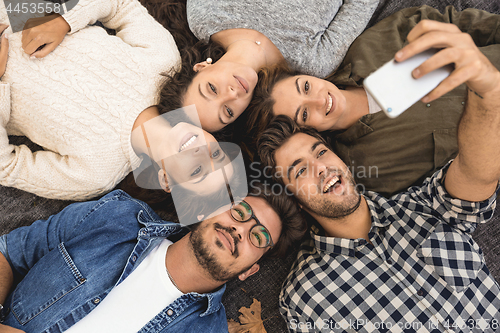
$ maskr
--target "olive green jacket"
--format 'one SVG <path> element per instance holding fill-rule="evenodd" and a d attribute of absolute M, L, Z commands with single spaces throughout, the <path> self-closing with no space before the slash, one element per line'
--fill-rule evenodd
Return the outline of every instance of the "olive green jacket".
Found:
<path fill-rule="evenodd" d="M 466 86 L 462 85 L 437 100 L 427 104 L 418 102 L 398 117 L 394 119 L 389 118 L 382 112 L 365 115 L 353 126 L 342 132 L 323 132 L 331 142 L 336 153 L 346 162 L 359 184 L 363 184 L 365 189 L 379 192 L 387 196 L 405 190 L 408 186 L 420 184 L 425 177 L 429 176 L 457 154 L 457 127 L 466 99 Z M 459 13 L 451 6 L 447 7 L 444 14 L 428 6 L 405 9 L 381 21 L 358 37 L 352 45 L 339 69 L 328 80 L 339 86 L 361 86 L 363 80 L 372 72 L 394 57 L 394 54 L 406 44 L 406 37 L 410 30 L 422 19 L 430 19 L 456 24 L 461 30 L 470 34 L 480 49 L 496 67 L 500 69 L 500 16 L 475 9 L 467 9 Z"/>

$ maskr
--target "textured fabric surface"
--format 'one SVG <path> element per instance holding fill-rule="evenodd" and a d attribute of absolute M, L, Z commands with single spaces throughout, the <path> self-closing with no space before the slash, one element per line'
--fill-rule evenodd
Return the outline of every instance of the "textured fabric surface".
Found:
<path fill-rule="evenodd" d="M 263 260 L 260 271 L 245 281 L 236 280 L 229 282 L 223 300 L 228 317 L 237 320 L 239 315 L 238 310 L 242 307 L 248 307 L 252 302 L 252 298 L 258 299 L 262 304 L 262 315 L 265 327 L 269 333 L 276 333 L 287 332 L 286 325 L 279 313 L 278 306 L 278 297 L 281 285 L 285 278 L 297 254 L 297 249 L 291 249 L 289 254 L 284 260 L 274 259 Z M 70 203 L 69 201 L 50 200 L 22 191 L 12 188 L 0 186 L 0 234 L 5 233 L 19 226 L 28 225 L 38 219 L 45 218 L 60 211 L 64 207 Z M 500 14 L 500 5 L 499 1 L 479 0 L 462 1 L 420 0 L 409 1 L 403 0 L 381 0 L 373 18 L 370 22 L 370 26 L 387 16 L 402 8 L 427 4 L 443 10 L 447 4 L 453 4 L 458 10 L 470 7 L 484 9 L 494 13 Z M 500 228 L 500 213 L 497 207 L 494 217 L 489 223 L 479 225 L 473 235 L 474 240 L 478 243 L 483 251 L 487 265 L 496 280 L 500 282 Z M 17 145 L 27 141 L 23 138 L 11 137 L 11 143 Z M 30 147 L 35 148 L 31 143 Z"/>
<path fill-rule="evenodd" d="M 9 57 L 6 71 L 2 78 L 2 84 L 10 85 L 10 95 L 6 90 L 0 98 L 10 99 L 11 108 L 1 111 L 0 132 L 0 185 L 16 187 L 47 198 L 83 200 L 107 193 L 134 168 L 139 165 L 140 160 L 133 150 L 130 141 L 132 127 L 138 115 L 147 108 L 157 103 L 159 88 L 163 80 L 162 74 L 179 65 L 180 56 L 172 35 L 150 16 L 145 8 L 136 0 L 80 0 L 77 6 L 63 16 L 71 27 L 71 32 L 56 49 L 43 59 L 32 59 L 22 50 L 22 32 L 11 34 L 9 38 Z M 25 146 L 9 145 L 7 135 L 24 135 L 46 149 L 34 153 Z M 96 26 L 86 26 L 95 23 L 99 18 L 106 27 L 116 30 L 116 36 L 109 36 L 105 30 Z M 0 1 L 0 22 L 8 23 L 7 11 Z"/>
<path fill-rule="evenodd" d="M 187 0 L 188 23 L 196 38 L 208 41 L 211 35 L 223 30 L 235 28 L 245 28 L 260 31 L 274 43 L 288 62 L 293 68 L 314 76 L 325 77 L 333 71 L 341 62 L 349 46 L 358 35 L 363 31 L 377 6 L 379 0 L 316 0 L 312 3 L 306 0 L 289 1 L 285 0 L 243 0 L 237 1 L 229 0 L 221 1 Z"/>
<path fill-rule="evenodd" d="M 323 232 L 312 226 L 311 239 L 304 243 L 298 255 L 298 259 L 286 280 L 280 298 L 281 313 L 287 317 L 293 332 L 309 332 L 307 323 L 317 323 L 331 320 L 336 332 L 347 332 L 353 322 L 358 332 L 378 332 L 381 323 L 395 326 L 393 332 L 400 332 L 396 326 L 414 324 L 421 326 L 419 332 L 453 332 L 449 327 L 463 320 L 495 322 L 500 326 L 500 287 L 489 273 L 484 264 L 481 251 L 469 234 L 475 230 L 477 224 L 491 219 L 496 203 L 496 192 L 486 201 L 474 203 L 452 198 L 442 185 L 449 164 L 420 185 L 387 199 L 374 192 L 366 192 L 365 199 L 371 214 L 371 229 L 368 235 L 371 245 L 364 239 L 347 239 L 325 236 Z"/>

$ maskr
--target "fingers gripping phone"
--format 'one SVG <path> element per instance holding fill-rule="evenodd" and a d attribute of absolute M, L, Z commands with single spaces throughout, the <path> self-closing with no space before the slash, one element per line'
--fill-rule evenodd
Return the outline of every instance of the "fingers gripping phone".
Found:
<path fill-rule="evenodd" d="M 363 84 L 365 88 L 387 115 L 392 118 L 396 117 L 422 98 L 436 87 L 451 73 L 452 69 L 450 65 L 442 67 L 431 72 L 418 79 L 413 78 L 411 72 L 422 63 L 433 55 L 439 51 L 436 49 L 430 49 L 414 56 L 402 62 L 397 62 L 393 59 L 371 74 L 365 79 Z"/>

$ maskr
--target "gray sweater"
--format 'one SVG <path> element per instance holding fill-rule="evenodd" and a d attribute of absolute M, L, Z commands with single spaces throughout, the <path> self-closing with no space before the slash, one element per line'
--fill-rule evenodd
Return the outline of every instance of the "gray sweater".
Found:
<path fill-rule="evenodd" d="M 276 45 L 290 65 L 295 69 L 307 74 L 320 77 L 324 77 L 331 73 L 340 64 L 350 45 L 359 34 L 363 31 L 377 6 L 380 0 L 306 0 L 285 1 L 281 0 L 187 0 L 187 15 L 190 28 L 194 35 L 201 40 L 208 41 L 211 35 L 223 30 L 235 28 L 246 28 L 256 30 L 264 34 Z"/>

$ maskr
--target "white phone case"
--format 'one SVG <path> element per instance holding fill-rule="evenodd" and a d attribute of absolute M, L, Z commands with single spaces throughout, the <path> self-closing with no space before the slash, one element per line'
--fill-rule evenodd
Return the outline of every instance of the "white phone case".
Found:
<path fill-rule="evenodd" d="M 431 49 L 416 55 L 402 62 L 397 62 L 393 59 L 371 74 L 365 79 L 363 84 L 365 88 L 387 115 L 392 118 L 396 117 L 422 98 L 433 89 L 451 73 L 452 67 L 448 65 L 431 72 L 418 79 L 414 79 L 410 73 L 439 50 Z"/>

